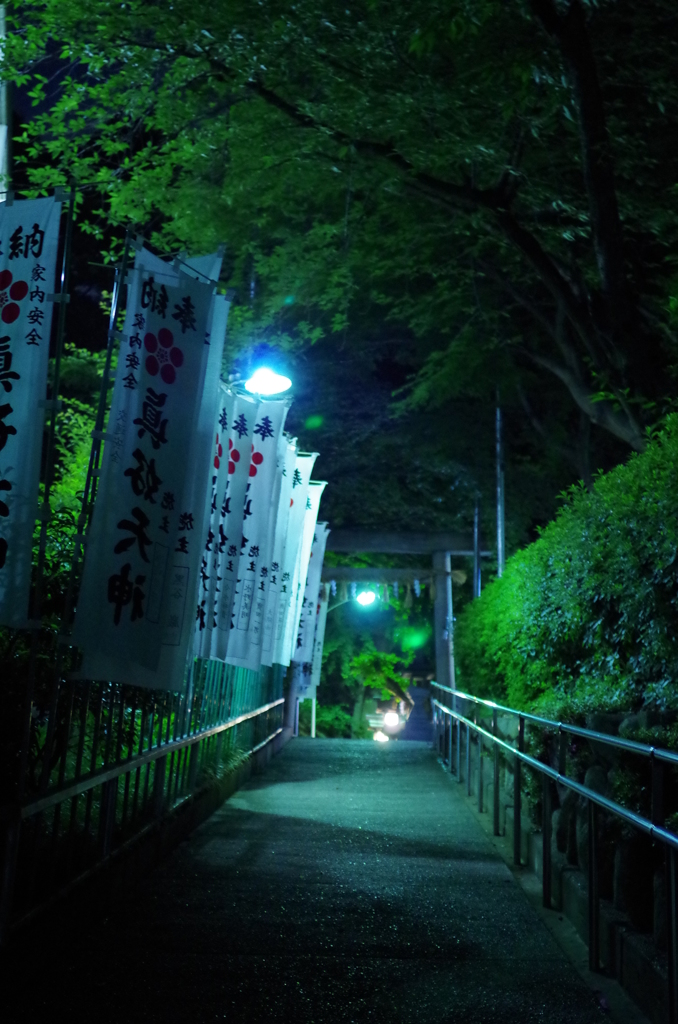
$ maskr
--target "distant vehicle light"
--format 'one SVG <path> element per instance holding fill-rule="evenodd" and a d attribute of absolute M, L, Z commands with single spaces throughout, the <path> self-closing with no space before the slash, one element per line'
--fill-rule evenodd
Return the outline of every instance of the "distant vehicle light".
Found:
<path fill-rule="evenodd" d="M 389 737 L 380 730 L 379 730 L 374 733 L 373 739 L 378 742 L 384 743 L 389 741 Z"/>
<path fill-rule="evenodd" d="M 357 602 L 362 606 L 365 607 L 373 604 L 376 599 L 376 594 L 372 591 L 365 591 L 358 594 L 356 598 Z"/>
<path fill-rule="evenodd" d="M 384 725 L 388 727 L 392 727 L 400 725 L 400 718 L 397 712 L 393 711 L 387 711 L 384 716 Z"/>

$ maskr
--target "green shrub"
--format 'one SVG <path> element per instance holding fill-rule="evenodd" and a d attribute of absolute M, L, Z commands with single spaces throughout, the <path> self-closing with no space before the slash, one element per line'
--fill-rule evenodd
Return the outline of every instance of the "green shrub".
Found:
<path fill-rule="evenodd" d="M 459 616 L 455 638 L 459 688 L 505 701 L 518 708 L 539 707 L 551 714 L 561 712 L 580 713 L 592 708 L 631 708 L 647 705 L 663 708 L 678 708 L 678 643 L 676 638 L 678 585 L 678 415 L 671 415 L 643 453 L 632 455 L 627 463 L 597 478 L 591 493 L 580 486 L 571 490 L 562 509 L 536 542 L 508 559 L 503 577 L 492 582 Z"/>
<path fill-rule="evenodd" d="M 329 705 L 325 706 L 318 704 L 316 711 L 316 733 L 317 737 L 334 738 L 351 738 L 352 714 L 344 707 L 340 705 Z M 311 713 L 311 700 L 304 701 L 299 704 L 299 735 L 310 735 Z"/>

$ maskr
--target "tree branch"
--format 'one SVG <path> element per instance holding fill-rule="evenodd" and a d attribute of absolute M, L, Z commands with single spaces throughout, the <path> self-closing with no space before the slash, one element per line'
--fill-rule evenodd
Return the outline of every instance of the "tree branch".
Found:
<path fill-rule="evenodd" d="M 519 399 L 534 431 L 542 437 L 546 444 L 574 466 L 589 490 L 592 486 L 588 450 L 588 437 L 587 432 L 590 428 L 590 421 L 584 412 L 580 410 L 581 421 L 579 442 L 581 447 L 572 447 L 555 441 L 538 418 L 521 385 L 519 383 L 517 388 Z"/>
<path fill-rule="evenodd" d="M 571 370 L 542 355 L 527 351 L 528 357 L 536 364 L 550 371 L 564 383 L 576 403 L 591 421 L 631 446 L 635 451 L 643 451 L 647 445 L 639 425 L 628 409 L 624 410 L 624 414 L 620 414 L 609 401 L 593 401 L 589 389 Z"/>
<path fill-rule="evenodd" d="M 557 341 L 555 325 L 551 322 L 545 313 L 534 303 L 532 299 L 495 268 L 483 261 L 479 261 L 478 265 L 484 274 L 496 283 L 513 298 L 516 303 L 527 310 L 553 340 Z"/>

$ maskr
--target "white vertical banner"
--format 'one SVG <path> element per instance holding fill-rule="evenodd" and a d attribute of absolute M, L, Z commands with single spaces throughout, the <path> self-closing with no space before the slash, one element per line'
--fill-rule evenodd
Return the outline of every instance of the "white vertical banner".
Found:
<path fill-rule="evenodd" d="M 286 628 L 293 596 L 294 576 L 301 544 L 310 479 L 317 453 L 304 453 L 296 452 L 292 477 L 291 494 L 287 525 L 280 567 L 278 599 L 275 614 L 274 635 L 272 663 L 289 665 L 288 646 L 285 642 Z"/>
<path fill-rule="evenodd" d="M 30 591 L 33 534 L 37 516 L 47 374 L 61 204 L 51 198 L 0 204 L 0 624 L 18 627 L 26 626 Z"/>
<path fill-rule="evenodd" d="M 289 664 L 296 649 L 301 610 L 315 528 L 317 522 L 320 500 L 327 482 L 310 481 L 305 505 L 303 527 L 295 571 L 293 578 L 292 595 L 285 628 L 284 664 Z"/>
<path fill-rule="evenodd" d="M 98 495 L 85 551 L 85 563 L 73 637 L 84 653 L 82 676 L 170 688 L 173 682 L 158 675 L 163 644 L 180 649 L 186 633 L 186 618 L 194 615 L 189 566 L 183 556 L 190 553 L 189 536 L 195 529 L 195 511 L 182 506 L 190 486 L 194 437 L 197 432 L 209 352 L 207 332 L 214 288 L 180 273 L 177 280 L 156 280 L 151 270 L 131 271 L 127 313 L 105 443 Z M 177 651 L 172 660 L 183 661 Z"/>
<path fill-rule="evenodd" d="M 321 584 L 318 601 L 318 610 L 313 648 L 311 684 L 314 696 L 320 681 L 322 664 L 322 658 L 326 623 L 329 606 L 329 584 Z"/>
<path fill-rule="evenodd" d="M 230 633 L 226 659 L 227 663 L 258 670 L 261 660 L 261 648 L 263 636 L 263 615 L 272 541 L 270 525 L 277 484 L 283 469 L 279 459 L 279 446 L 289 405 L 287 401 L 264 401 L 259 404 L 252 440 L 252 451 L 243 514 L 243 527 L 233 619 L 234 627 Z"/>
<path fill-rule="evenodd" d="M 210 510 L 210 488 L 213 453 L 213 435 L 219 395 L 219 382 L 228 313 L 230 302 L 223 296 L 214 296 L 211 317 L 211 327 L 203 391 L 196 427 L 192 435 L 185 484 L 181 504 L 181 520 L 185 528 L 180 531 L 175 551 L 172 571 L 177 585 L 182 573 L 182 589 L 185 583 L 187 599 L 180 615 L 177 607 L 171 611 L 163 643 L 158 673 L 163 679 L 163 686 L 176 691 L 183 687 L 187 652 L 193 641 L 195 619 L 204 550 L 204 538 Z"/>
<path fill-rule="evenodd" d="M 198 587 L 204 575 L 203 556 L 210 509 L 209 495 L 210 475 L 214 458 L 212 442 L 221 386 L 220 375 L 230 302 L 224 295 L 213 295 L 210 307 L 208 331 L 206 338 L 204 380 L 196 427 L 192 434 L 185 486 L 181 502 L 185 535 L 178 538 L 173 563 L 175 594 L 179 592 L 179 584 L 185 582 L 187 593 L 186 608 L 198 602 Z M 143 685 L 162 687 L 177 690 L 182 688 L 186 663 L 186 654 L 193 630 L 194 615 L 185 613 L 179 618 L 176 609 L 170 613 L 171 630 L 165 634 L 155 680 L 144 669 L 136 668 L 136 679 L 145 674 Z M 141 249 L 135 256 L 135 269 L 152 272 L 152 285 L 178 283 L 180 273 L 202 280 L 217 281 L 222 263 L 222 252 L 167 263 L 145 249 Z M 179 620 L 182 624 L 178 644 L 176 632 Z"/>
<path fill-rule="evenodd" d="M 312 648 L 312 657 L 310 662 L 306 662 L 301 666 L 299 695 L 300 699 L 316 699 L 321 675 L 323 647 L 329 600 L 329 584 L 321 584 L 319 589 L 314 637 Z"/>
<path fill-rule="evenodd" d="M 325 550 L 329 530 L 327 522 L 318 523 L 314 531 L 305 586 L 303 596 L 295 649 L 292 655 L 292 660 L 297 662 L 308 663 L 312 661 L 316 619 L 318 608 L 318 597 Z"/>
<path fill-rule="evenodd" d="M 274 646 L 281 581 L 283 557 L 288 527 L 292 497 L 292 489 L 297 449 L 295 440 L 285 440 L 285 444 L 274 532 L 273 546 L 264 613 L 264 625 L 261 664 L 269 667 L 273 662 Z"/>
<path fill-rule="evenodd" d="M 219 530 L 217 547 L 218 565 L 216 569 L 215 604 L 216 628 L 212 629 L 210 656 L 223 660 L 226 658 L 233 617 L 233 611 L 240 554 L 242 546 L 246 494 L 253 451 L 252 439 L 259 405 L 258 401 L 248 395 L 236 394 L 231 421 L 227 429 L 227 449 L 223 453 L 228 460 L 226 484 L 219 514 Z"/>
<path fill-rule="evenodd" d="M 224 553 L 227 539 L 224 530 L 222 512 L 227 487 L 230 479 L 229 466 L 235 471 L 235 463 L 229 459 L 229 426 L 234 423 L 236 397 L 232 390 L 220 382 L 215 421 L 213 427 L 214 444 L 209 501 L 206 505 L 207 522 L 203 527 L 203 556 L 201 565 L 195 624 L 194 653 L 196 657 L 211 658 L 212 632 L 217 626 L 217 600 L 220 590 L 219 585 L 220 560 Z"/>

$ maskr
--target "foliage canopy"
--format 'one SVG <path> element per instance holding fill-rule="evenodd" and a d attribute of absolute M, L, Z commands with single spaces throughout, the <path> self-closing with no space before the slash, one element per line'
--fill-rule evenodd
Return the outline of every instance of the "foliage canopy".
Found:
<path fill-rule="evenodd" d="M 678 86 L 673 72 L 678 41 L 678 14 L 671 0 L 427 0 L 393 5 L 380 0 L 248 4 L 101 0 L 93 33 L 88 0 L 17 0 L 8 7 L 13 32 L 6 50 L 5 73 L 51 107 L 28 125 L 23 142 L 36 187 L 73 179 L 94 189 L 103 202 L 90 227 L 132 220 L 166 247 L 204 248 L 228 238 L 230 280 L 254 300 L 237 313 L 243 336 L 255 326 L 269 337 L 302 343 L 390 322 L 397 325 L 415 377 L 409 404 L 444 403 L 461 394 L 486 394 L 490 384 L 516 395 L 535 432 L 558 433 L 580 476 L 588 478 L 588 425 L 594 423 L 636 450 L 644 447 L 644 426 L 671 401 L 674 389 L 677 233 L 673 210 L 678 167 Z"/>

